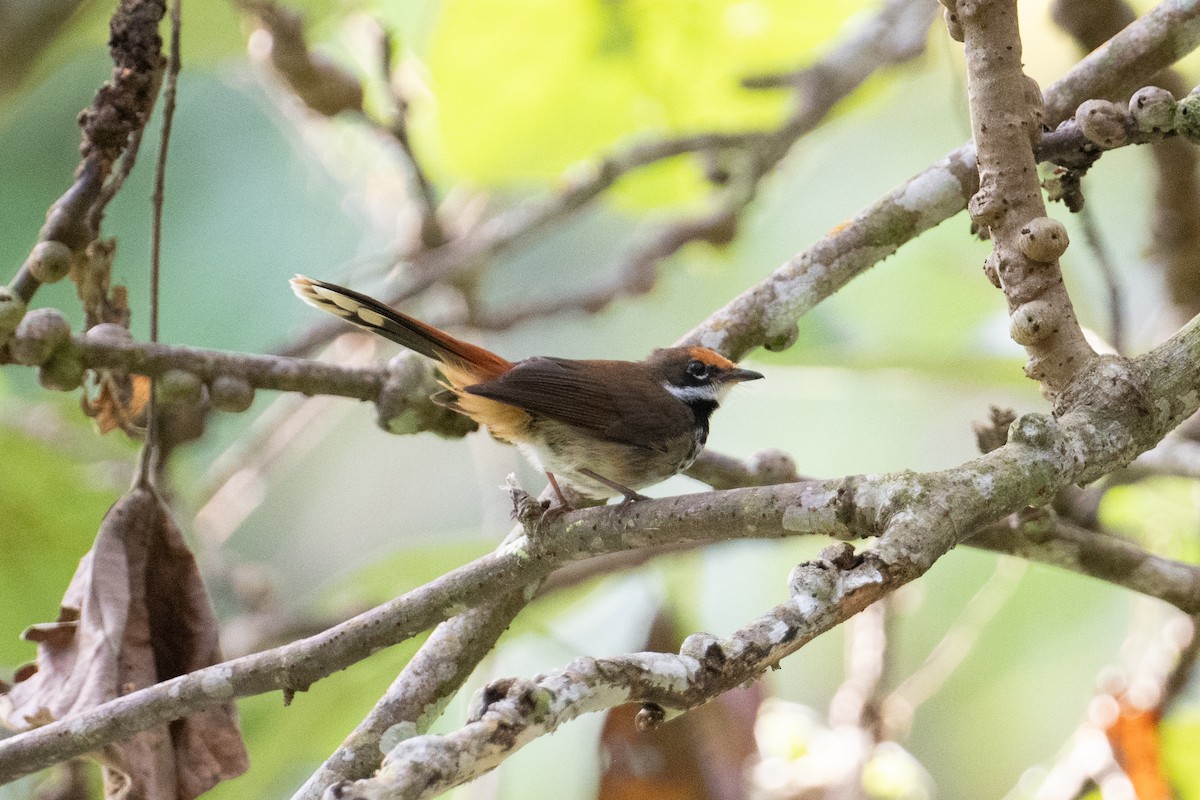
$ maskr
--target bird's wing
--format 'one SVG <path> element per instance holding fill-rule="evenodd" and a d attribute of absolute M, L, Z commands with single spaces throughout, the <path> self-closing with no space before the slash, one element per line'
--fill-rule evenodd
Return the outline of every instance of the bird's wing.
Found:
<path fill-rule="evenodd" d="M 517 362 L 507 373 L 493 380 L 467 387 L 463 391 L 518 407 L 530 413 L 577 427 L 599 438 L 633 445 L 661 448 L 660 442 L 687 433 L 694 424 L 693 414 L 686 406 L 672 397 L 636 363 L 615 361 L 583 361 L 538 357 Z"/>

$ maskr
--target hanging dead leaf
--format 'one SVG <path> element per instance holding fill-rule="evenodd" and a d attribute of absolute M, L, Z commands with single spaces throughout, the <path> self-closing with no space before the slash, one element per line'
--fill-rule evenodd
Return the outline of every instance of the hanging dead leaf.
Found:
<path fill-rule="evenodd" d="M 73 261 L 70 275 L 75 285 L 86 314 L 85 328 L 89 329 L 101 323 L 116 323 L 128 329 L 130 318 L 126 288 L 122 286 L 110 286 L 111 272 L 115 257 L 116 239 L 94 239 L 87 247 L 82 257 L 77 256 Z"/>
<path fill-rule="evenodd" d="M 38 643 L 37 670 L 21 679 L 0 700 L 0 712 L 12 726 L 23 730 L 90 709 L 116 697 L 221 661 L 215 616 L 194 559 L 165 507 L 151 490 L 134 487 L 109 510 L 90 552 L 83 557 L 62 601 L 58 622 L 30 627 L 25 637 Z M 105 796 L 111 800 L 192 800 L 216 784 L 245 772 L 248 760 L 237 725 L 236 710 L 230 702 L 107 746 L 96 756 L 105 767 Z"/>

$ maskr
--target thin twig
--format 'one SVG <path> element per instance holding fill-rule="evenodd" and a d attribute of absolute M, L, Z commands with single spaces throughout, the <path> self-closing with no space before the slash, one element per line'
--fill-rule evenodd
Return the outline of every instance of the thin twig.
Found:
<path fill-rule="evenodd" d="M 600 160 L 593 168 L 568 170 L 569 175 L 585 175 L 569 182 L 566 189 L 551 198 L 528 202 L 492 218 L 458 240 L 410 255 L 402 287 L 383 299 L 393 306 L 422 292 L 438 282 L 453 282 L 472 269 L 551 224 L 577 213 L 610 188 L 622 176 L 665 159 L 689 153 L 700 153 L 741 164 L 741 172 L 731 176 L 706 213 L 658 225 L 606 272 L 611 276 L 592 288 L 576 294 L 535 300 L 501 311 L 474 310 L 461 322 L 481 328 L 505 329 L 530 319 L 573 311 L 596 313 L 619 297 L 647 292 L 656 283 L 656 266 L 693 241 L 728 242 L 736 232 L 739 215 L 754 198 L 759 182 L 781 161 L 800 138 L 815 128 L 837 104 L 878 70 L 910 60 L 922 52 L 936 5 L 932 0 L 889 0 L 877 16 L 857 25 L 829 53 L 803 71 L 807 79 L 797 83 L 796 110 L 776 128 L 749 132 L 692 134 L 641 143 Z M 341 329 L 325 322 L 277 353 L 291 355 L 304 353 L 326 342 Z"/>
<path fill-rule="evenodd" d="M 165 199 L 165 179 L 170 138 L 176 105 L 176 92 L 181 63 L 181 0 L 171 0 L 170 10 L 171 30 L 171 46 L 163 94 L 164 100 L 162 129 L 155 169 L 154 187 L 151 200 L 152 208 L 149 335 L 150 343 L 157 343 L 159 339 L 160 281 L 161 269 L 162 222 Z M 146 412 L 148 416 L 144 449 L 139 459 L 137 484 L 149 489 L 152 483 L 152 462 L 159 451 L 159 423 L 155 381 L 151 377 L 150 394 Z"/>
<path fill-rule="evenodd" d="M 722 245 L 735 238 L 741 215 L 755 198 L 761 181 L 783 160 L 800 139 L 817 128 L 840 101 L 878 71 L 913 59 L 922 54 L 937 4 L 931 0 L 888 0 L 877 14 L 852 29 L 818 61 L 791 76 L 788 83 L 796 88 L 795 109 L 778 128 L 743 140 L 735 148 L 708 151 L 709 155 L 741 164 L 739 170 L 727 177 L 724 188 L 716 194 L 711 209 L 701 215 L 678 219 L 656 226 L 607 272 L 612 276 L 597 286 L 579 293 L 530 301 L 501 312 L 473 312 L 463 322 L 481 328 L 504 329 L 528 320 L 571 311 L 597 313 L 620 297 L 646 293 L 657 283 L 657 266 L 694 241 Z"/>
<path fill-rule="evenodd" d="M 1109 364 L 1095 372 L 1087 404 L 1055 420 L 1031 413 L 1014 422 L 1007 445 L 950 470 L 924 475 L 911 472 L 705 493 L 573 512 L 471 564 L 451 572 L 372 611 L 307 640 L 198 671 L 119 698 L 82 715 L 47 725 L 0 743 L 0 782 L 233 697 L 280 689 L 297 692 L 327 674 L 419 632 L 461 610 L 538 581 L 560 563 L 601 553 L 689 540 L 784 536 L 818 532 L 846 539 L 870 533 L 881 538 L 864 556 L 813 568 L 791 582 L 799 600 L 776 609 L 746 631 L 756 642 L 741 641 L 744 655 L 674 700 L 699 699 L 745 680 L 894 589 L 916 578 L 978 526 L 1030 505 L 1043 505 L 1063 486 L 1093 480 L 1148 449 L 1200 405 L 1194 388 L 1200 377 L 1200 319 L 1155 350 L 1129 363 L 1140 375 L 1117 375 Z M 1089 541 L 1082 557 L 1061 559 L 1064 565 L 1169 601 L 1190 613 L 1200 613 L 1200 568 L 1152 556 L 1130 544 Z M 1129 385 L 1140 386 L 1147 404 L 1130 403 Z M 666 701 L 657 680 L 647 701 Z M 608 704 L 627 695 L 601 694 Z M 573 715 L 587 709 L 580 706 L 563 710 Z"/>
<path fill-rule="evenodd" d="M 414 151 L 408 129 L 408 102 L 397 85 L 393 73 L 393 48 L 391 36 L 387 30 L 380 29 L 380 72 L 393 104 L 392 119 L 383 127 L 399 147 L 409 181 L 411 197 L 418 210 L 420 220 L 419 237 L 421 249 L 431 249 L 445 244 L 448 238 L 438 218 L 438 201 L 435 189 Z M 367 118 L 375 125 L 373 118 Z"/>
<path fill-rule="evenodd" d="M 292 800 L 321 800 L 327 788 L 341 781 L 365 778 L 379 768 L 382 756 L 398 739 L 425 733 L 438 716 L 445 700 L 456 693 L 482 659 L 486 656 L 526 602 L 524 593 L 516 593 L 470 610 L 439 625 L 364 719 L 339 747 L 293 796 Z"/>

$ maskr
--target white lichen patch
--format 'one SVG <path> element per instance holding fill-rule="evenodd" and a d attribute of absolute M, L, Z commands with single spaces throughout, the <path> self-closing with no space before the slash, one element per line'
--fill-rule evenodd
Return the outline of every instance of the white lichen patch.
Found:
<path fill-rule="evenodd" d="M 724 347 L 728 337 L 727 331 L 723 328 L 710 328 L 703 331 L 699 337 L 699 345 L 720 352 L 724 352 Z"/>
<path fill-rule="evenodd" d="M 501 544 L 497 549 L 497 554 L 502 556 L 513 555 L 523 560 L 529 559 L 528 546 L 529 542 L 528 537 L 523 535 Z"/>
<path fill-rule="evenodd" d="M 576 680 L 570 681 L 565 679 L 553 691 L 553 706 L 559 708 L 580 703 L 595 694 L 596 690 L 591 683 L 584 680 Z M 594 680 L 597 676 L 588 676 L 589 680 Z"/>
<path fill-rule="evenodd" d="M 776 621 L 768 633 L 768 638 L 771 643 L 776 645 L 782 643 L 788 635 L 790 628 L 788 624 L 782 621 Z"/>
<path fill-rule="evenodd" d="M 669 690 L 683 692 L 689 687 L 692 676 L 699 665 L 698 660 L 691 657 L 672 654 L 642 654 L 642 658 L 647 669 L 655 676 L 662 679 L 658 682 Z"/>
<path fill-rule="evenodd" d="M 873 510 L 878 513 L 889 511 L 895 512 L 910 505 L 925 494 L 921 485 L 910 473 L 897 475 L 867 475 L 856 491 L 855 502 L 859 508 Z"/>
<path fill-rule="evenodd" d="M 735 636 L 720 641 L 721 648 L 726 658 L 737 658 L 745 651 L 746 643 L 741 639 Z"/>
<path fill-rule="evenodd" d="M 811 508 L 799 506 L 789 506 L 785 510 L 781 520 L 782 527 L 786 530 L 802 533 L 810 533 L 820 535 L 835 535 L 842 527 L 837 521 L 832 509 L 825 507 Z"/>
<path fill-rule="evenodd" d="M 961 210 L 964 202 L 962 185 L 952 170 L 948 159 L 944 159 L 937 164 L 929 168 L 909 181 L 895 200 L 905 210 L 916 212 L 919 216 L 918 226 L 922 229 L 928 228 Z"/>
<path fill-rule="evenodd" d="M 791 601 L 794 606 L 801 615 L 806 618 L 813 618 L 822 608 L 823 600 L 812 593 L 799 593 L 794 595 Z"/>
<path fill-rule="evenodd" d="M 234 672 L 231 667 L 217 665 L 204 671 L 200 683 L 202 691 L 208 696 L 212 697 L 233 696 L 233 691 L 230 681 Z"/>
<path fill-rule="evenodd" d="M 379 747 L 380 751 L 386 754 L 402 742 L 410 739 L 419 735 L 419 730 L 416 722 L 410 721 L 403 721 L 386 729 L 380 738 Z M 354 760 L 354 753 L 348 749 L 345 756 L 349 760 Z"/>
<path fill-rule="evenodd" d="M 839 599 L 860 589 L 868 586 L 882 584 L 884 579 L 878 568 L 865 564 L 849 572 L 842 575 L 838 582 L 837 591 Z"/>
<path fill-rule="evenodd" d="M 989 473 L 977 473 L 971 477 L 972 484 L 978 494 L 982 497 L 991 499 L 994 489 L 994 477 Z"/>
<path fill-rule="evenodd" d="M 454 662 L 447 653 L 447 660 L 440 661 L 436 669 L 436 679 L 440 682 L 446 683 L 453 679 L 457 672 L 457 669 Z"/>
<path fill-rule="evenodd" d="M 770 283 L 774 290 L 775 302 L 771 304 L 768 315 L 774 320 L 773 327 L 793 324 L 790 320 L 791 314 L 805 310 L 815 304 L 818 298 L 815 289 L 818 279 L 828 271 L 828 265 L 803 258 L 788 264 L 776 273 L 776 277 Z M 788 317 L 786 321 L 780 319 L 781 314 Z"/>

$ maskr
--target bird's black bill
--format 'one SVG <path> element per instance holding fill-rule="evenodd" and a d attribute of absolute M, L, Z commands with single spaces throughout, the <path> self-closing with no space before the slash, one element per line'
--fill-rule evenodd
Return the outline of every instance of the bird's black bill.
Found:
<path fill-rule="evenodd" d="M 738 368 L 724 372 L 721 376 L 721 380 L 731 382 L 740 382 L 765 378 L 764 374 L 751 370 Z"/>

